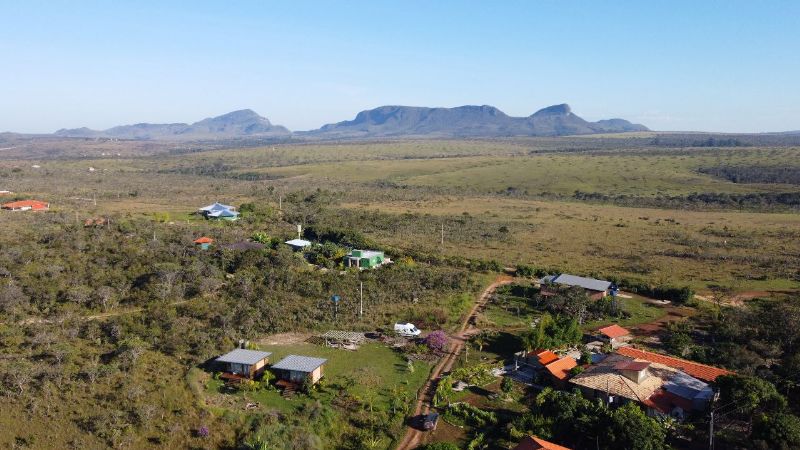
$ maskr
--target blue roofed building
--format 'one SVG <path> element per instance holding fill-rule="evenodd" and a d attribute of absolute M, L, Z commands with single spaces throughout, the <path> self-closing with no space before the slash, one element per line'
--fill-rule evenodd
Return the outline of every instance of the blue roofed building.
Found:
<path fill-rule="evenodd" d="M 221 220 L 237 220 L 239 215 L 234 206 L 226 205 L 216 202 L 212 204 L 198 209 L 198 214 L 203 215 L 206 219 Z"/>

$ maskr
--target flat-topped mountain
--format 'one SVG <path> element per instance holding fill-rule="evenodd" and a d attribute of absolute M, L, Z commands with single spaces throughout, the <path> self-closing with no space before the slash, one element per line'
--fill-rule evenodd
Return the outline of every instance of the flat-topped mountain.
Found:
<path fill-rule="evenodd" d="M 594 122 L 589 122 L 572 113 L 570 106 L 563 103 L 542 109 L 527 117 L 512 117 L 491 106 L 463 106 L 452 108 L 439 108 L 396 106 L 384 106 L 360 112 L 353 120 L 326 125 L 317 130 L 301 133 L 308 136 L 349 138 L 368 137 L 418 136 L 465 137 L 538 136 L 554 136 L 633 131 L 648 131 L 647 127 L 620 119 L 611 119 Z"/>
<path fill-rule="evenodd" d="M 55 134 L 59 136 L 70 137 L 102 137 L 126 139 L 192 139 L 225 138 L 251 136 L 278 137 L 291 135 L 290 131 L 283 126 L 271 124 L 267 118 L 261 116 L 249 109 L 244 109 L 211 118 L 207 118 L 191 124 L 181 123 L 159 124 L 142 123 L 118 126 L 100 131 L 83 128 L 58 130 Z"/>
<path fill-rule="evenodd" d="M 248 109 L 235 111 L 189 124 L 183 123 L 152 124 L 144 123 L 118 126 L 103 130 L 93 130 L 88 128 L 64 129 L 58 130 L 54 135 L 64 137 L 95 137 L 129 139 L 170 139 L 193 140 L 248 137 L 281 138 L 292 136 L 319 139 L 347 139 L 393 137 L 470 137 L 557 136 L 615 132 L 648 131 L 647 127 L 619 119 L 612 119 L 589 122 L 573 113 L 568 105 L 562 104 L 544 108 L 527 117 L 513 117 L 492 106 L 463 106 L 451 108 L 441 108 L 401 106 L 383 106 L 361 112 L 352 120 L 325 125 L 315 130 L 293 133 L 284 127 L 271 124 L 269 120 Z"/>

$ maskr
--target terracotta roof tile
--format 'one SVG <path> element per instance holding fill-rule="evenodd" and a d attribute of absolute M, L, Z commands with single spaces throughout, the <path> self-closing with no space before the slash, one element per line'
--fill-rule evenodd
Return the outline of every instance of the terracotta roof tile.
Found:
<path fill-rule="evenodd" d="M 630 331 L 616 324 L 612 324 L 614 325 L 607 326 L 599 329 L 598 331 L 604 335 L 612 339 L 631 334 Z"/>
<path fill-rule="evenodd" d="M 553 362 L 552 362 L 544 367 L 555 377 L 561 380 L 565 380 L 569 377 L 569 373 L 571 369 L 577 366 L 577 362 L 574 358 L 567 356 L 565 357 Z"/>
<path fill-rule="evenodd" d="M 512 450 L 571 450 L 570 448 L 558 445 L 535 436 L 527 436 L 520 441 L 520 443 Z"/>
<path fill-rule="evenodd" d="M 541 365 L 545 366 L 559 359 L 558 355 L 553 352 L 549 350 L 546 350 L 535 354 L 537 355 L 538 361 Z"/>
<path fill-rule="evenodd" d="M 693 377 L 706 381 L 714 381 L 718 377 L 722 375 L 732 374 L 733 372 L 724 369 L 698 363 L 682 359 L 659 354 L 630 347 L 625 347 L 615 350 L 619 354 L 633 358 L 644 360 L 660 364 L 680 370 Z"/>

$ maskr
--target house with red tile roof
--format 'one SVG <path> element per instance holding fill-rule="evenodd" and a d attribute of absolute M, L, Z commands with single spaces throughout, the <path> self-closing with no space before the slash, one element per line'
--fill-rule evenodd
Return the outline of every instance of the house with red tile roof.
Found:
<path fill-rule="evenodd" d="M 2 204 L 2 209 L 16 211 L 45 211 L 49 209 L 49 203 L 36 200 L 21 200 Z"/>
<path fill-rule="evenodd" d="M 627 345 L 632 337 L 630 331 L 616 324 L 614 324 L 598 329 L 598 339 L 604 342 L 607 342 L 611 344 L 612 348 L 616 348 Z"/>
<path fill-rule="evenodd" d="M 682 359 L 659 354 L 631 347 L 623 347 L 617 349 L 617 353 L 628 357 L 660 364 L 676 369 L 680 370 L 691 376 L 707 382 L 714 382 L 718 376 L 734 374 L 732 371 Z"/>
<path fill-rule="evenodd" d="M 513 450 L 571 450 L 570 448 L 566 447 L 547 441 L 536 436 L 531 435 L 523 438 L 520 442 Z"/>
<path fill-rule="evenodd" d="M 629 402 L 634 402 L 643 408 L 649 416 L 670 416 L 681 419 L 693 411 L 706 411 L 715 392 L 707 383 L 680 370 L 663 364 L 635 358 L 617 352 L 611 354 L 599 363 L 591 366 L 570 379 L 569 383 L 579 388 L 585 397 L 601 399 L 613 406 L 619 406 Z"/>
<path fill-rule="evenodd" d="M 560 388 L 566 387 L 566 382 L 570 375 L 570 371 L 578 365 L 576 360 L 570 356 L 566 356 L 546 365 L 545 368 L 549 374 L 554 385 Z"/>

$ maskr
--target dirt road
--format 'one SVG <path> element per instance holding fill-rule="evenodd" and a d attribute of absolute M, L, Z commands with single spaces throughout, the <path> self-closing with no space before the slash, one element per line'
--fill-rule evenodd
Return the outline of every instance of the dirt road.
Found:
<path fill-rule="evenodd" d="M 432 405 L 433 399 L 437 384 L 442 375 L 450 370 L 464 346 L 467 339 L 479 331 L 473 324 L 473 320 L 476 315 L 486 303 L 497 288 L 502 285 L 511 283 L 512 277 L 503 275 L 498 277 L 495 281 L 484 290 L 469 312 L 465 316 L 458 331 L 452 335 L 448 351 L 439 361 L 431 373 L 428 379 L 420 391 L 412 417 L 428 413 Z M 408 425 L 406 433 L 397 446 L 396 450 L 411 450 L 421 443 L 425 433 Z"/>

